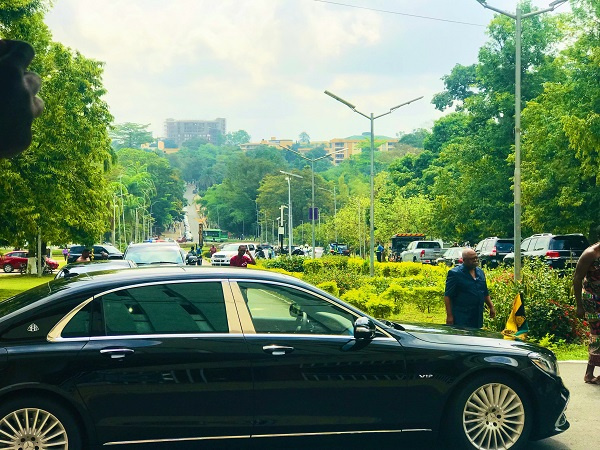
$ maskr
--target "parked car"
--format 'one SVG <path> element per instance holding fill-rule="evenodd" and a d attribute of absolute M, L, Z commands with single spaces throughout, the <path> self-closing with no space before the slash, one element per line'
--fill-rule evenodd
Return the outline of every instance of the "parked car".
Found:
<path fill-rule="evenodd" d="M 131 268 L 137 267 L 136 263 L 130 260 L 124 260 L 115 259 L 113 260 L 98 260 L 86 262 L 79 262 L 69 263 L 61 268 L 61 270 L 56 274 L 55 279 L 73 277 L 81 274 L 109 270 Z"/>
<path fill-rule="evenodd" d="M 444 251 L 440 257 L 436 259 L 435 263 L 439 265 L 444 264 L 450 267 L 463 263 L 462 253 L 467 247 L 449 247 L 451 248 L 444 249 Z"/>
<path fill-rule="evenodd" d="M 434 264 L 436 260 L 442 254 L 442 248 L 440 242 L 432 240 L 431 241 L 419 240 L 410 242 L 406 248 L 406 250 L 402 252 L 400 256 L 402 262 L 420 262 L 424 264 Z"/>
<path fill-rule="evenodd" d="M 574 268 L 583 251 L 589 246 L 588 240 L 581 234 L 571 234 L 555 235 L 548 233 L 542 234 L 535 234 L 523 240 L 521 244 L 521 254 L 522 260 L 540 258 L 551 268 L 556 269 Z M 514 265 L 514 252 L 506 255 L 504 259 L 505 264 Z"/>
<path fill-rule="evenodd" d="M 11 251 L 0 257 L 0 265 L 5 273 L 10 273 L 15 270 L 19 270 L 23 273 L 26 269 L 28 262 L 28 250 L 18 250 L 16 251 Z M 45 273 L 51 273 L 58 268 L 59 264 L 57 261 L 51 258 L 44 256 L 43 271 Z"/>
<path fill-rule="evenodd" d="M 28 250 L 14 250 L 6 253 L 0 257 L 0 264 L 5 273 L 10 273 L 15 270 L 19 270 L 23 264 L 26 266 L 28 261 L 27 254 L 28 256 Z"/>
<path fill-rule="evenodd" d="M 144 243 L 138 243 L 130 244 L 125 251 L 124 258 L 135 262 L 138 266 L 156 264 L 173 264 L 182 266 L 186 264 L 186 252 L 175 242 L 146 242 Z"/>
<path fill-rule="evenodd" d="M 349 434 L 379 436 L 396 434 L 433 435 L 438 433 L 455 448 L 492 450 L 510 442 L 511 449 L 526 448 L 528 439 L 540 439 L 560 433 L 570 427 L 564 412 L 570 396 L 559 375 L 556 358 L 551 351 L 532 343 L 502 339 L 502 335 L 432 324 L 422 325 L 377 320 L 321 290 L 294 277 L 258 270 L 238 270 L 226 268 L 158 267 L 91 273 L 84 277 L 56 280 L 0 302 L 0 332 L 3 354 L 0 376 L 0 427 L 3 441 L 12 448 L 34 448 L 20 442 L 44 443 L 41 448 L 68 441 L 69 450 L 78 450 L 139 443 L 167 449 L 204 440 L 222 441 L 232 449 L 250 441 L 292 439 L 302 448 L 303 437 L 325 435 L 338 440 Z"/>
<path fill-rule="evenodd" d="M 350 256 L 350 250 L 347 244 L 334 242 L 335 243 L 329 243 L 329 248 L 328 253 L 331 255 L 335 255 Z"/>
<path fill-rule="evenodd" d="M 247 242 L 239 242 L 235 243 L 231 243 L 223 245 L 224 246 L 211 256 L 211 265 L 216 266 L 229 266 L 231 257 L 232 257 L 238 253 L 238 247 L 241 245 L 245 245 L 254 258 L 256 258 L 257 245 L 255 243 Z"/>
<path fill-rule="evenodd" d="M 504 261 L 504 257 L 509 253 L 514 252 L 514 239 L 510 238 L 488 237 L 478 243 L 475 250 L 479 259 L 481 267 L 488 267 L 493 268 L 497 267 Z"/>
<path fill-rule="evenodd" d="M 74 262 L 81 256 L 83 250 L 87 248 L 93 250 L 94 259 L 123 259 L 124 256 L 122 252 L 112 245 L 110 244 L 96 244 L 91 247 L 87 247 L 83 245 L 74 245 L 69 248 L 69 252 L 67 260 L 68 264 Z"/>

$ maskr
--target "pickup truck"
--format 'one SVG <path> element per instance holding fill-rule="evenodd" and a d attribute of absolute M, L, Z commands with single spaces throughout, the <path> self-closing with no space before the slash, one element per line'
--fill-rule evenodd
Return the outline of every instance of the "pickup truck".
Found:
<path fill-rule="evenodd" d="M 405 251 L 401 252 L 401 262 L 420 262 L 426 264 L 435 264 L 436 259 L 441 256 L 442 250 L 440 242 L 436 241 L 429 241 L 424 240 L 420 241 L 414 241 L 409 243 Z"/>

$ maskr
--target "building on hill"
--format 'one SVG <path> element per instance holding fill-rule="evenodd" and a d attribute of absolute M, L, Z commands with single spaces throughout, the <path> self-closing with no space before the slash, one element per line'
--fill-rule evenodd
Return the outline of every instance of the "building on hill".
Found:
<path fill-rule="evenodd" d="M 165 138 L 173 140 L 179 148 L 184 141 L 195 138 L 199 138 L 214 142 L 218 134 L 225 136 L 226 132 L 226 119 L 222 118 L 218 118 L 214 120 L 177 120 L 169 118 L 165 120 L 164 129 Z"/>
<path fill-rule="evenodd" d="M 249 143 L 241 144 L 240 147 L 243 151 L 246 151 L 255 149 L 262 145 L 275 147 L 276 148 L 282 148 L 287 147 L 291 148 L 294 143 L 292 139 L 277 139 L 274 137 L 272 137 L 268 140 L 263 139 L 259 142 L 255 143 Z"/>
<path fill-rule="evenodd" d="M 360 154 L 362 151 L 358 144 L 366 139 L 370 139 L 370 135 L 357 136 L 353 136 L 346 138 L 336 138 L 329 141 L 329 145 L 325 149 L 331 153 L 344 149 L 345 151 L 333 155 L 334 164 L 338 164 L 354 155 Z M 382 136 L 375 136 L 375 141 L 385 141 L 376 149 L 380 151 L 389 151 L 395 148 L 395 147 L 398 142 L 398 138 L 393 138 Z"/>

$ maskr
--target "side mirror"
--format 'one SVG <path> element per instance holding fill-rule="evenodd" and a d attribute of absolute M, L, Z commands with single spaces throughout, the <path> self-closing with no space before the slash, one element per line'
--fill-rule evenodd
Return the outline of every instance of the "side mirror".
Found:
<path fill-rule="evenodd" d="M 289 307 L 289 313 L 291 317 L 298 317 L 302 315 L 302 311 L 300 305 L 299 305 L 296 303 L 291 303 Z"/>
<path fill-rule="evenodd" d="M 367 339 L 369 340 L 375 338 L 376 329 L 375 325 L 372 320 L 366 317 L 359 317 L 354 324 L 354 337 L 358 340 Z"/>

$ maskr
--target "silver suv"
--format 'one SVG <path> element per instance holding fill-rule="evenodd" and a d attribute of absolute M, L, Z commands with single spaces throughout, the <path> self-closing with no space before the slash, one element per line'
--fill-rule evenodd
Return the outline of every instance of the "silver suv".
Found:
<path fill-rule="evenodd" d="M 557 269 L 574 268 L 583 251 L 589 246 L 588 240 L 581 234 L 570 234 L 554 235 L 547 232 L 542 234 L 535 234 L 523 240 L 521 244 L 521 250 L 522 260 L 528 258 L 540 258 L 544 260 L 550 268 Z M 514 253 L 510 253 L 505 256 L 504 261 L 507 264 L 514 264 Z"/>

